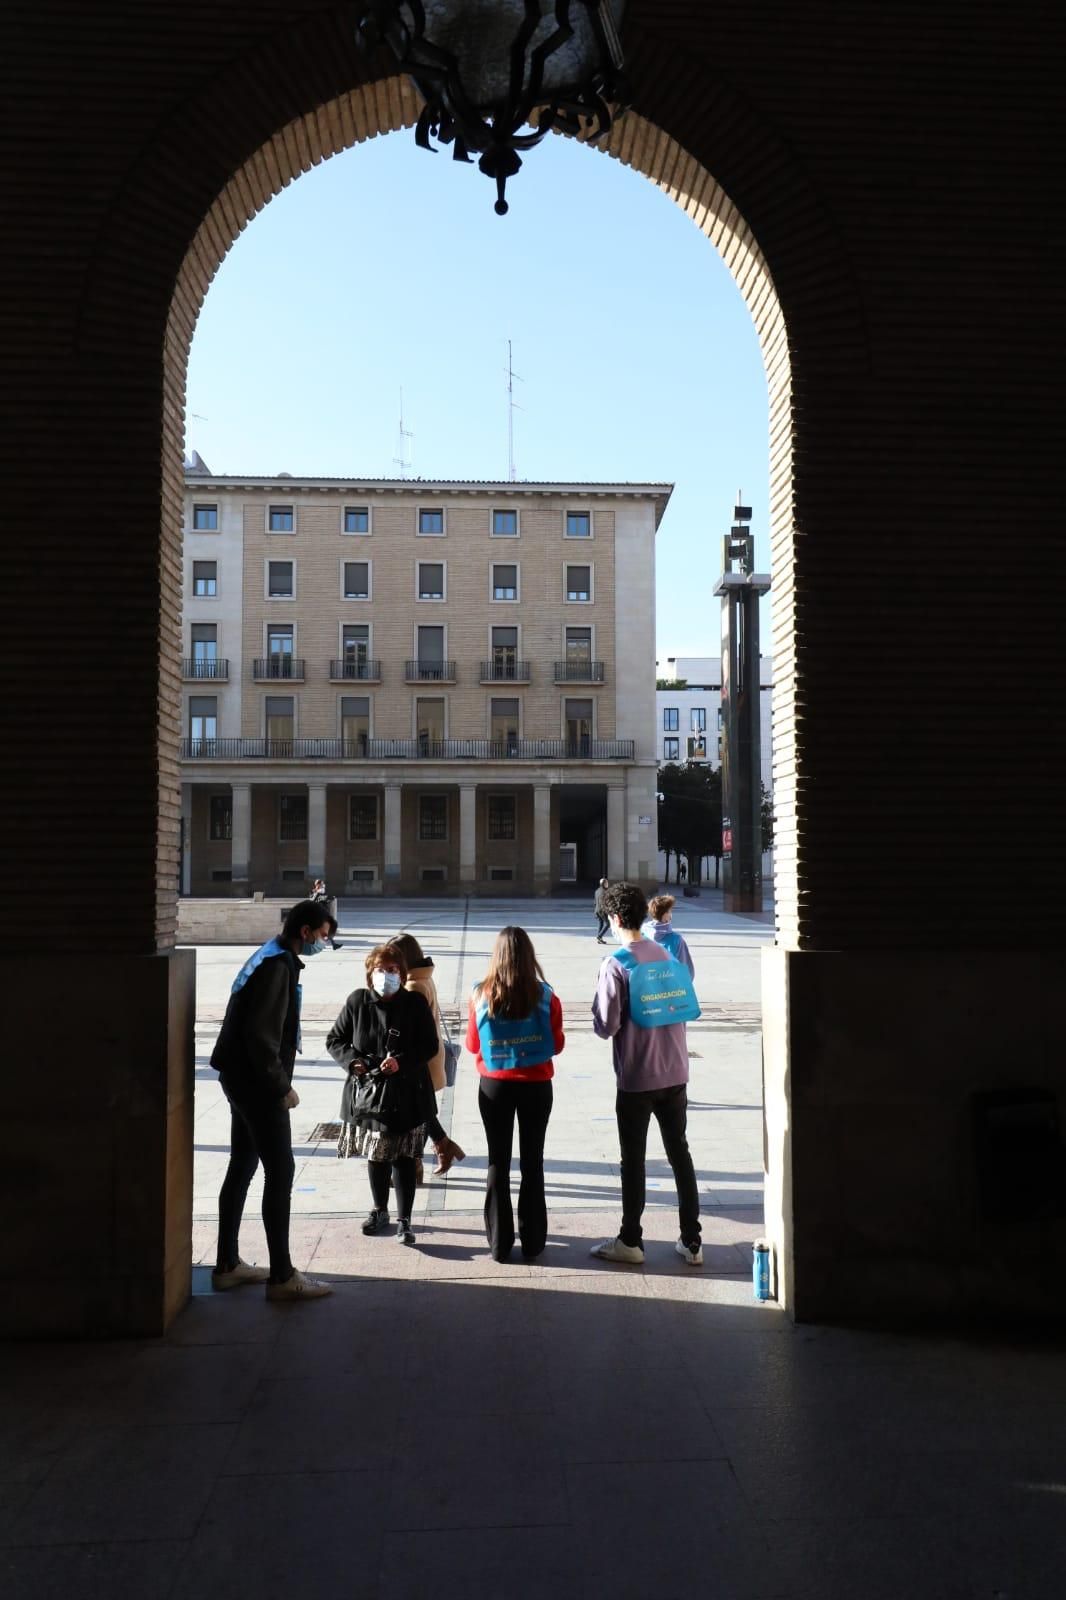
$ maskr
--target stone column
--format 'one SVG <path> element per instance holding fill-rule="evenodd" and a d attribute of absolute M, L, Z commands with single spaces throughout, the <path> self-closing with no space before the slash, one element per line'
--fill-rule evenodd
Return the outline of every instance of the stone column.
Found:
<path fill-rule="evenodd" d="M 231 877 L 234 884 L 248 884 L 250 872 L 251 816 L 251 787 L 247 784 L 233 784 L 231 790 L 232 800 L 231 855 Z"/>
<path fill-rule="evenodd" d="M 460 860 L 459 875 L 461 888 L 470 891 L 476 880 L 476 785 L 462 785 L 460 789 Z"/>
<path fill-rule="evenodd" d="M 402 832 L 402 791 L 399 784 L 385 784 L 384 791 L 384 880 L 383 888 L 385 893 L 399 893 L 401 876 Z"/>
<path fill-rule="evenodd" d="M 543 896 L 550 895 L 552 882 L 551 815 L 551 785 L 535 785 L 533 799 L 533 875 L 534 893 Z"/>
<path fill-rule="evenodd" d="M 181 783 L 181 798 L 182 852 L 180 885 L 182 895 L 187 896 L 191 894 L 192 863 L 192 794 L 193 786 L 189 783 Z"/>
<path fill-rule="evenodd" d="M 626 791 L 621 785 L 609 787 L 607 791 L 607 864 L 606 875 L 612 883 L 624 879 L 626 874 L 626 830 L 627 822 Z"/>
<path fill-rule="evenodd" d="M 309 878 L 325 877 L 326 839 L 326 802 L 327 790 L 324 784 L 308 785 L 308 854 L 307 873 Z"/>

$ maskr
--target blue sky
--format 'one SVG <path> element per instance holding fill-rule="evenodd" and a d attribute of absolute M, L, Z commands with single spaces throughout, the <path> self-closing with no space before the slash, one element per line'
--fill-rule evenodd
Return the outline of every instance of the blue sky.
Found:
<path fill-rule="evenodd" d="M 711 593 L 737 487 L 754 509 L 759 568 L 768 570 L 768 435 L 766 383 L 755 333 L 737 288 L 714 249 L 677 206 L 642 177 L 610 159 L 555 136 L 530 153 L 509 188 L 510 214 L 493 214 L 494 186 L 475 169 L 418 150 L 408 132 L 371 141 L 320 165 L 277 196 L 236 242 L 209 291 L 192 345 L 188 394 L 188 441 L 217 473 L 397 476 L 399 398 L 402 385 L 414 477 L 507 478 L 507 340 L 512 341 L 516 374 L 515 457 L 518 479 L 672 481 L 677 486 L 657 538 L 658 654 L 714 654 L 720 645 L 719 603 Z"/>

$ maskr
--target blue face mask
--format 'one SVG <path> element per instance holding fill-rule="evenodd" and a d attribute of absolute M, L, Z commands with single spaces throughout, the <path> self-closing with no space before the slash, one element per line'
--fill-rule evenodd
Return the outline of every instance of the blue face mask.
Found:
<path fill-rule="evenodd" d="M 326 948 L 326 941 L 321 939 L 317 939 L 312 942 L 303 941 L 301 954 L 304 959 L 311 957 L 323 952 Z"/>
<path fill-rule="evenodd" d="M 398 972 L 376 969 L 372 975 L 371 982 L 373 989 L 379 996 L 388 997 L 396 993 L 400 986 L 400 978 Z"/>

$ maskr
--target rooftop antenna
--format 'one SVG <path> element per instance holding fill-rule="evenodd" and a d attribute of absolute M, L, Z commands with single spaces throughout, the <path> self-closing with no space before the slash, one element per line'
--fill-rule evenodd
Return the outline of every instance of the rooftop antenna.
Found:
<path fill-rule="evenodd" d="M 409 454 L 408 441 L 412 441 L 414 436 L 413 431 L 406 428 L 404 423 L 403 390 L 401 385 L 400 392 L 400 405 L 398 443 L 398 454 L 393 458 L 393 462 L 399 469 L 399 476 L 402 480 L 407 477 L 412 466 L 413 446 Z"/>
<path fill-rule="evenodd" d="M 516 469 L 514 453 L 514 410 L 523 408 L 516 405 L 513 396 L 513 382 L 516 377 L 520 382 L 524 380 L 513 370 L 512 357 L 512 343 L 509 338 L 508 346 L 508 482 L 516 481 Z"/>

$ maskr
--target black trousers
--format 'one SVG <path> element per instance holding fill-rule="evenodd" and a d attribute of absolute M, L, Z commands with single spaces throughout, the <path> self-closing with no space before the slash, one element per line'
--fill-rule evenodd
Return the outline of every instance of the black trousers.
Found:
<path fill-rule="evenodd" d="M 515 1242 L 515 1229 L 510 1188 L 510 1173 L 515 1118 L 518 1123 L 521 1178 L 517 1208 L 518 1232 L 523 1252 L 528 1258 L 540 1255 L 546 1245 L 547 1215 L 544 1187 L 543 1149 L 553 1101 L 552 1081 L 526 1082 L 484 1077 L 479 1080 L 479 1108 L 486 1135 L 488 1150 L 487 1182 L 484 1209 L 485 1230 L 492 1257 L 501 1262 L 508 1258 Z"/>
<path fill-rule="evenodd" d="M 219 1231 L 217 1263 L 221 1269 L 233 1268 L 239 1258 L 238 1237 L 249 1185 L 261 1161 L 264 1171 L 262 1215 L 269 1250 L 271 1282 L 285 1282 L 292 1276 L 293 1268 L 289 1253 L 289 1231 L 291 1196 L 294 1172 L 289 1112 L 276 1097 L 256 1095 L 222 1080 L 222 1086 L 231 1107 L 231 1156 L 219 1198 Z"/>
<path fill-rule="evenodd" d="M 681 1238 L 687 1244 L 697 1244 L 701 1237 L 698 1187 L 686 1135 L 687 1119 L 687 1085 L 644 1092 L 616 1092 L 616 1111 L 621 1157 L 621 1177 L 623 1216 L 619 1237 L 628 1246 L 640 1246 L 642 1242 L 641 1220 L 646 1200 L 646 1147 L 649 1124 L 653 1114 L 658 1123 L 666 1155 L 672 1169 L 677 1190 Z"/>
<path fill-rule="evenodd" d="M 394 1160 L 368 1160 L 367 1167 L 374 1208 L 383 1211 L 388 1211 L 390 1179 L 393 1181 L 398 1217 L 410 1222 L 414 1206 L 416 1186 L 414 1157 L 399 1157 Z"/>
<path fill-rule="evenodd" d="M 597 938 L 604 937 L 609 929 L 609 920 L 603 913 L 595 912 L 598 921 L 597 934 Z"/>

